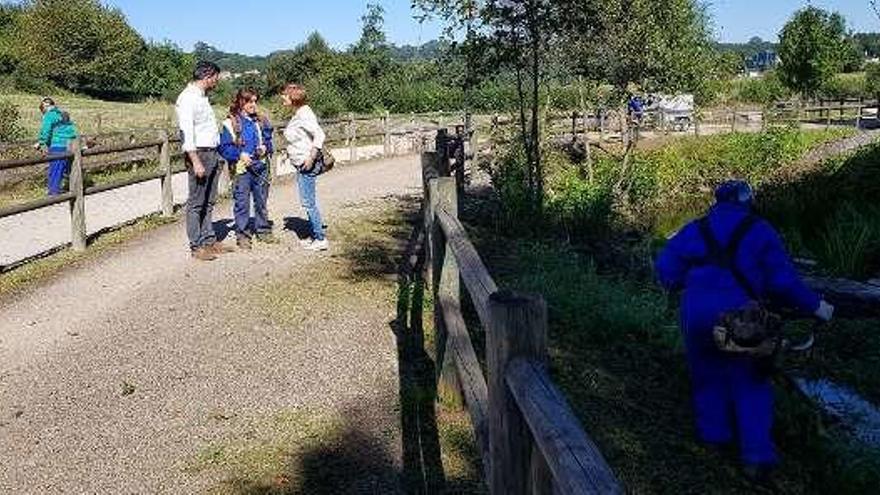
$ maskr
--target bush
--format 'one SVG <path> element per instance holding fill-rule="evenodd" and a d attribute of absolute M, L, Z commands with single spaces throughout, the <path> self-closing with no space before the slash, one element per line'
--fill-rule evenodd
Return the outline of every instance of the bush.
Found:
<path fill-rule="evenodd" d="M 731 99 L 738 102 L 765 105 L 769 105 L 777 101 L 786 99 L 790 96 L 790 92 L 784 86 L 778 76 L 775 72 L 770 72 L 759 78 L 739 79 L 734 81 L 732 89 Z"/>
<path fill-rule="evenodd" d="M 821 93 L 823 97 L 836 99 L 849 98 L 860 98 L 869 96 L 868 88 L 865 73 L 854 73 L 852 74 L 838 74 L 822 87 Z"/>
<path fill-rule="evenodd" d="M 20 115 L 18 109 L 12 102 L 5 100 L 0 100 L 0 142 L 11 142 L 24 139 L 25 135 L 24 131 L 20 124 Z"/>

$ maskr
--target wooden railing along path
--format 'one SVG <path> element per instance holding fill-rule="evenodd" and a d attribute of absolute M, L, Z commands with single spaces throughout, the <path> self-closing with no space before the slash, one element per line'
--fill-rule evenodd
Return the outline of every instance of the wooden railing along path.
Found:
<path fill-rule="evenodd" d="M 562 394 L 554 384 L 547 371 L 547 305 L 541 296 L 499 290 L 458 218 L 458 183 L 450 174 L 461 168 L 461 160 L 453 167 L 444 146 L 437 145 L 439 151 L 422 154 L 425 193 L 424 210 L 428 279 L 433 289 L 437 353 L 435 360 L 444 387 L 456 392 L 466 405 L 472 422 L 490 493 L 494 495 L 543 494 L 608 494 L 623 493 L 622 487 L 596 446 L 585 433 Z M 483 373 L 461 312 L 461 281 L 469 294 L 486 336 L 487 374 Z"/>
<path fill-rule="evenodd" d="M 0 219 L 64 203 L 70 204 L 71 245 L 74 250 L 85 250 L 88 238 L 85 217 L 85 197 L 100 193 L 159 179 L 161 183 L 161 213 L 168 218 L 174 214 L 174 203 L 172 180 L 174 175 L 185 171 L 182 152 L 172 152 L 172 145 L 180 142 L 179 138 L 169 137 L 170 131 L 152 129 L 157 136 L 155 140 L 84 149 L 80 140 L 72 141 L 69 152 L 29 158 L 0 161 L 0 172 L 20 169 L 45 164 L 58 159 L 65 159 L 70 161 L 68 192 L 0 208 Z M 381 116 L 382 127 L 379 132 L 358 134 L 355 116 L 345 120 L 324 120 L 321 125 L 332 126 L 341 123 L 347 123 L 345 136 L 328 136 L 327 143 L 333 147 L 339 159 L 346 159 L 339 150 L 347 148 L 348 156 L 346 161 L 351 162 L 357 161 L 359 140 L 381 138 L 384 145 L 382 157 L 391 157 L 394 153 L 391 144 L 392 136 L 418 136 L 441 129 L 439 122 L 429 126 L 417 124 L 414 119 L 411 125 L 402 130 L 393 130 L 389 123 L 389 115 Z M 155 172 L 87 187 L 85 178 L 87 171 L 84 164 L 86 158 L 115 154 L 124 154 L 115 164 L 137 163 L 149 158 L 152 150 L 156 151 L 155 158 L 159 164 Z M 283 123 L 274 126 L 283 140 Z M 345 148 L 337 148 L 341 143 Z"/>

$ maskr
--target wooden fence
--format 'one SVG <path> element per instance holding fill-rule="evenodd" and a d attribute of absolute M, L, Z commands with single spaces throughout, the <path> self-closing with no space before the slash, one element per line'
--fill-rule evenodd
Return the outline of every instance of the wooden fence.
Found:
<path fill-rule="evenodd" d="M 468 409 L 485 472 L 485 478 L 492 495 L 607 494 L 623 493 L 623 489 L 596 446 L 586 434 L 547 371 L 547 307 L 542 296 L 499 290 L 458 219 L 458 181 L 450 175 L 463 167 L 467 152 L 449 154 L 441 136 L 437 151 L 422 153 L 424 181 L 424 224 L 426 235 L 427 270 L 433 293 L 437 352 L 435 359 L 443 385 L 458 394 Z M 486 336 L 487 373 L 483 373 L 461 312 L 461 281 L 469 294 Z"/>
<path fill-rule="evenodd" d="M 162 215 L 173 216 L 173 207 L 172 178 L 174 174 L 183 171 L 183 167 L 176 168 L 172 166 L 171 140 L 166 132 L 160 132 L 157 140 L 134 144 L 116 146 L 99 149 L 83 150 L 79 140 L 74 140 L 68 153 L 51 155 L 35 158 L 0 162 L 0 170 L 12 170 L 46 163 L 59 159 L 70 160 L 69 185 L 69 192 L 0 209 L 0 219 L 62 203 L 69 203 L 71 223 L 71 242 L 74 250 L 84 250 L 87 242 L 87 232 L 85 220 L 85 197 L 91 195 L 158 179 L 161 181 L 162 207 Z M 134 178 L 115 181 L 85 188 L 84 157 L 90 157 L 151 149 L 156 149 L 159 168 L 157 172 Z"/>
<path fill-rule="evenodd" d="M 130 141 L 120 144 L 84 149 L 80 140 L 73 141 L 69 152 L 29 158 L 0 161 L 0 172 L 17 170 L 45 164 L 58 159 L 67 159 L 70 163 L 68 192 L 6 207 L 0 208 L 0 219 L 67 202 L 70 206 L 71 230 L 71 244 L 74 250 L 82 250 L 86 247 L 88 236 L 85 219 L 85 197 L 96 194 L 158 179 L 161 181 L 161 212 L 163 216 L 171 216 L 174 212 L 174 201 L 172 185 L 173 176 L 186 170 L 182 162 L 183 152 L 172 152 L 172 145 L 180 142 L 171 131 L 153 129 L 140 131 L 155 133 L 158 139 L 139 142 Z M 418 123 L 413 115 L 410 119 L 411 124 L 395 131 L 389 123 L 390 115 L 372 119 L 381 123 L 379 130 L 361 133 L 357 130 L 358 117 L 351 116 L 347 119 L 322 120 L 322 125 L 328 127 L 342 124 L 346 130 L 342 136 L 328 134 L 327 143 L 335 148 L 338 159 L 347 160 L 339 151 L 348 150 L 348 162 L 358 161 L 358 143 L 368 139 L 380 139 L 383 144 L 383 157 L 393 156 L 391 141 L 393 136 L 411 136 L 415 142 L 426 133 L 436 132 L 440 127 L 440 118 L 435 124 L 426 126 Z M 103 184 L 86 187 L 85 158 L 122 154 L 122 158 L 112 161 L 114 165 L 140 162 L 151 159 L 152 150 L 159 168 L 154 172 Z M 279 137 L 283 138 L 283 123 L 275 126 Z M 414 151 L 422 149 L 414 142 Z M 450 114 L 440 117 L 451 118 Z"/>

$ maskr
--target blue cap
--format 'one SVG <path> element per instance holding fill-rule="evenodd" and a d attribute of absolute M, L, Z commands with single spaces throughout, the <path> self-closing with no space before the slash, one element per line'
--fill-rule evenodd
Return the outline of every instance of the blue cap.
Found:
<path fill-rule="evenodd" d="M 718 203 L 729 203 L 747 205 L 752 203 L 754 196 L 752 188 L 746 181 L 738 180 L 731 180 L 720 185 L 715 191 L 715 198 Z"/>

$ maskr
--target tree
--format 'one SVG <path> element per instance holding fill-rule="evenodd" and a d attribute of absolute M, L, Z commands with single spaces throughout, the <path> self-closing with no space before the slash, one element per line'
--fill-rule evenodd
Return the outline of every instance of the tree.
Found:
<path fill-rule="evenodd" d="M 873 94 L 880 102 L 880 63 L 867 63 L 866 70 L 866 90 L 869 94 Z"/>
<path fill-rule="evenodd" d="M 22 11 L 21 6 L 0 4 L 0 73 L 9 74 L 15 71 L 19 63 L 19 58 L 15 51 L 18 23 L 21 17 Z"/>
<path fill-rule="evenodd" d="M 175 45 L 169 42 L 157 44 L 152 43 L 147 45 L 133 84 L 133 90 L 139 95 L 170 99 L 175 96 L 190 78 L 195 61 L 193 56 L 184 53 Z"/>
<path fill-rule="evenodd" d="M 354 47 L 352 51 L 357 54 L 366 53 L 372 53 L 387 50 L 387 39 L 384 30 L 384 18 L 385 10 L 379 3 L 367 3 L 367 12 L 360 18 L 363 24 L 361 37 Z"/>
<path fill-rule="evenodd" d="M 144 41 L 127 23 L 120 10 L 103 6 L 98 0 L 31 0 L 24 3 L 25 9 L 22 16 L 19 42 L 22 63 L 28 72 L 41 76 L 69 89 L 107 96 L 118 96 L 132 94 L 137 65 L 146 49 Z"/>
<path fill-rule="evenodd" d="M 838 14 L 832 14 L 815 7 L 807 7 L 795 13 L 793 17 L 784 27 L 780 35 L 779 55 L 781 60 L 779 72 L 782 82 L 791 90 L 806 96 L 812 97 L 838 73 L 843 69 L 843 55 L 846 50 L 846 39 L 845 20 Z"/>

